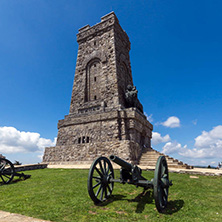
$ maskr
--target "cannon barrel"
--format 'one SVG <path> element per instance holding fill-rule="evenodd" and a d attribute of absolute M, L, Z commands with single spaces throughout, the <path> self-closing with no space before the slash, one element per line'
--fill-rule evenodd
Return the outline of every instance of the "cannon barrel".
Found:
<path fill-rule="evenodd" d="M 131 171 L 133 166 L 129 163 L 114 155 L 110 155 L 109 159 L 110 157 L 110 161 L 111 160 L 115 163 L 119 165 L 123 168 L 129 171 L 130 173 Z"/>

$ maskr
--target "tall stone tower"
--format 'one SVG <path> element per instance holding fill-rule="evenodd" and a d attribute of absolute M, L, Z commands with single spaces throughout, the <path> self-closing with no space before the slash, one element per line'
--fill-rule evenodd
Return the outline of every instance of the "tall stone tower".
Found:
<path fill-rule="evenodd" d="M 114 154 L 132 162 L 138 162 L 143 151 L 144 147 L 150 147 L 153 126 L 149 122 L 144 115 L 142 106 L 136 96 L 136 90 L 133 84 L 129 54 L 130 48 L 130 42 L 128 36 L 121 27 L 115 14 L 112 12 L 101 18 L 101 22 L 91 27 L 89 25 L 82 27 L 77 35 L 77 41 L 79 45 L 74 81 L 69 114 L 63 120 L 59 120 L 58 125 L 58 130 L 57 143 L 55 147 L 46 147 L 44 155 L 43 162 L 51 164 L 65 163 L 67 164 L 92 162 L 97 156 Z M 127 92 L 134 95 L 127 99 Z"/>

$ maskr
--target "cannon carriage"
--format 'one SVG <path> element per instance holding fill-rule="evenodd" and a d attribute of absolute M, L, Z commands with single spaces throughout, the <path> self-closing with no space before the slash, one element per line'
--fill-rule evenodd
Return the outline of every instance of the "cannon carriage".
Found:
<path fill-rule="evenodd" d="M 27 175 L 23 173 L 20 173 L 16 172 L 16 170 L 13 164 L 8 159 L 4 158 L 0 158 L 0 177 L 4 185 L 5 184 L 10 184 L 8 183 L 12 182 L 13 178 L 16 176 L 20 178 L 27 179 L 31 177 L 31 175 Z"/>
<path fill-rule="evenodd" d="M 168 168 L 166 159 L 164 156 L 160 156 L 157 161 L 153 179 L 150 181 L 142 176 L 142 170 L 138 166 L 129 164 L 125 161 L 114 155 L 110 155 L 109 159 L 105 157 L 99 157 L 93 162 L 89 171 L 88 180 L 88 192 L 91 199 L 97 204 L 101 203 L 107 200 L 112 194 L 115 182 L 123 184 L 130 184 L 134 185 L 138 187 L 142 187 L 146 190 L 149 189 L 153 189 L 154 198 L 156 207 L 159 212 L 163 212 L 167 205 L 169 187 L 172 185 L 172 181 L 169 180 Z M 121 166 L 119 179 L 115 179 L 113 167 L 110 161 L 111 160 L 120 166 Z"/>

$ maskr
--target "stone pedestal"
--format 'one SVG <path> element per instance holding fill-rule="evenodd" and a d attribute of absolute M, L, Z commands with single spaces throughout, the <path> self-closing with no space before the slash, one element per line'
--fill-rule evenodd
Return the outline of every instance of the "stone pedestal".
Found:
<path fill-rule="evenodd" d="M 44 163 L 55 164 L 65 164 L 63 163 L 71 164 L 92 162 L 97 157 L 103 155 L 108 156 L 112 154 L 119 156 L 124 159 L 131 162 L 137 163 L 142 153 L 143 149 L 150 146 L 150 141 L 152 133 L 152 125 L 147 121 L 145 116 L 139 112 L 134 108 L 129 108 L 123 110 L 106 112 L 76 117 L 69 115 L 63 120 L 59 122 L 58 141 L 56 147 L 50 147 L 46 148 L 43 160 Z"/>

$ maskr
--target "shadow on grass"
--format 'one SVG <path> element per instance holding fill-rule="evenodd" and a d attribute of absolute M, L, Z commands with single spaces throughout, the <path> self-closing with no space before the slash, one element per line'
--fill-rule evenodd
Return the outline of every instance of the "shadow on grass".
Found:
<path fill-rule="evenodd" d="M 131 200 L 127 200 L 130 202 L 138 202 L 137 207 L 135 212 L 138 213 L 142 213 L 145 208 L 145 205 L 148 203 L 152 203 L 153 201 L 153 191 L 152 193 L 149 189 L 148 191 L 144 191 L 133 199 Z"/>
<path fill-rule="evenodd" d="M 17 178 L 19 179 L 14 179 L 9 183 L 5 183 L 2 181 L 0 182 L 0 186 L 4 185 L 8 185 L 20 182 L 25 180 L 27 179 L 21 178 Z"/>
<path fill-rule="evenodd" d="M 108 200 L 97 205 L 98 206 L 106 206 L 111 203 L 115 201 L 123 201 L 125 200 L 129 202 L 138 202 L 135 212 L 137 213 L 141 213 L 144 211 L 145 207 L 146 204 L 150 204 L 154 202 L 153 192 L 149 190 L 145 190 L 134 198 L 132 199 L 127 199 L 126 196 L 122 195 L 112 195 Z M 176 200 L 172 201 L 169 201 L 166 209 L 161 213 L 170 215 L 177 212 L 183 207 L 184 203 L 184 201 L 182 200 Z"/>
<path fill-rule="evenodd" d="M 121 201 L 125 200 L 129 202 L 138 202 L 136 210 L 136 213 L 142 213 L 144 209 L 146 204 L 148 203 L 152 203 L 153 201 L 153 196 L 151 191 L 143 191 L 143 192 L 139 194 L 139 195 L 132 199 L 126 199 L 124 195 L 112 195 L 108 200 L 97 205 L 98 206 L 105 206 L 115 201 Z"/>
<path fill-rule="evenodd" d="M 163 213 L 164 214 L 166 214 L 170 215 L 177 212 L 183 207 L 184 203 L 184 201 L 182 200 L 173 200 L 175 201 L 170 201 L 168 202 L 167 207 Z"/>
<path fill-rule="evenodd" d="M 110 199 L 108 199 L 104 202 L 97 204 L 97 206 L 105 206 L 115 201 L 126 200 L 125 197 L 127 196 L 121 195 L 113 195 L 108 198 Z"/>

